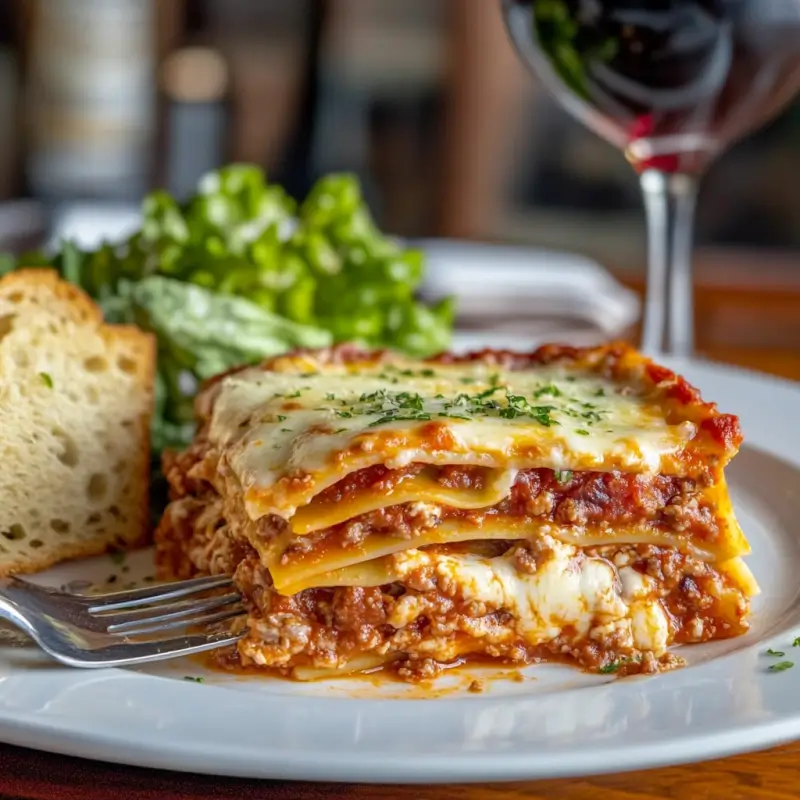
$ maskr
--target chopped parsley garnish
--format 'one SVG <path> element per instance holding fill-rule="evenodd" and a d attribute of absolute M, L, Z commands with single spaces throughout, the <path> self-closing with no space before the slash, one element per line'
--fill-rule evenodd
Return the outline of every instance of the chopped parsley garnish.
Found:
<path fill-rule="evenodd" d="M 554 470 L 554 477 L 557 483 L 564 485 L 568 483 L 572 479 L 573 473 L 571 470 Z"/>
<path fill-rule="evenodd" d="M 373 427 L 381 424 L 404 420 L 423 421 L 431 419 L 432 415 L 440 417 L 469 420 L 477 416 L 497 416 L 508 419 L 526 416 L 547 427 L 558 424 L 550 414 L 557 409 L 549 405 L 532 405 L 523 395 L 514 395 L 505 388 L 505 402 L 495 396 L 504 389 L 497 385 L 474 394 L 462 392 L 449 400 L 440 392 L 432 399 L 444 401 L 441 410 L 426 406 L 426 398 L 415 392 L 404 391 L 394 394 L 384 389 L 360 395 L 358 404 L 350 406 L 348 412 L 337 412 L 339 416 L 368 414 L 379 416 L 368 425 Z"/>
<path fill-rule="evenodd" d="M 589 436 L 590 435 L 589 431 L 588 431 L 584 429 L 576 429 L 575 433 L 579 435 L 585 436 Z"/>
<path fill-rule="evenodd" d="M 342 428 L 338 429 L 333 432 L 334 434 L 338 434 L 346 432 L 348 430 L 345 428 Z"/>
<path fill-rule="evenodd" d="M 204 678 L 202 677 L 188 676 L 184 676 L 183 679 L 187 681 L 198 683 L 202 683 L 204 682 Z"/>
<path fill-rule="evenodd" d="M 550 411 L 556 410 L 551 406 L 541 406 L 537 407 L 533 407 L 529 413 L 537 422 L 546 427 L 548 427 L 554 424 L 559 424 L 550 417 Z"/>
<path fill-rule="evenodd" d="M 769 666 L 768 670 L 772 672 L 781 672 L 790 669 L 794 666 L 794 663 L 790 661 L 782 661 Z"/>
<path fill-rule="evenodd" d="M 423 412 L 405 414 L 399 413 L 388 414 L 369 424 L 369 427 L 372 427 L 389 422 L 406 421 L 427 421 L 431 419 L 431 415 Z"/>
<path fill-rule="evenodd" d="M 595 391 L 594 396 L 597 397 L 603 397 L 605 396 L 605 392 L 603 388 L 599 388 Z"/>
<path fill-rule="evenodd" d="M 301 392 L 298 388 L 294 393 L 286 395 L 284 396 L 287 398 L 298 398 L 301 396 Z"/>
<path fill-rule="evenodd" d="M 288 418 L 284 415 L 277 415 L 276 419 L 277 419 L 278 422 L 282 422 L 286 420 Z"/>
<path fill-rule="evenodd" d="M 766 655 L 774 657 L 781 657 L 785 656 L 785 652 L 771 649 L 766 650 Z"/>
<path fill-rule="evenodd" d="M 530 416 L 543 426 L 548 427 L 557 423 L 550 417 L 550 412 L 556 410 L 554 406 L 532 406 L 523 396 L 506 393 L 507 406 L 499 410 L 499 415 L 504 418 L 514 418 L 524 415 Z"/>
<path fill-rule="evenodd" d="M 558 408 L 554 405 L 535 404 L 535 399 L 546 396 L 563 397 L 562 391 L 553 384 L 541 385 L 530 395 L 515 394 L 509 387 L 502 385 L 500 373 L 494 373 L 487 378 L 464 377 L 468 382 L 489 383 L 489 387 L 472 393 L 467 390 L 454 395 L 446 395 L 440 392 L 435 395 L 423 394 L 407 390 L 397 392 L 388 387 L 348 397 L 329 392 L 324 396 L 330 401 L 336 401 L 339 410 L 327 408 L 328 412 L 345 419 L 368 416 L 372 418 L 366 427 L 371 427 L 403 421 L 427 421 L 433 418 L 471 420 L 480 417 L 497 417 L 505 419 L 528 418 L 545 427 L 560 425 L 552 414 L 557 411 L 577 417 L 583 416 L 574 410 Z M 433 377 L 439 373 L 429 368 L 416 371 L 399 369 L 387 364 L 386 371 L 378 374 L 385 380 L 392 375 Z M 589 424 L 600 418 L 598 412 L 583 415 Z M 295 397 L 300 395 L 299 391 L 287 396 Z M 287 417 L 278 417 L 279 422 Z"/>
<path fill-rule="evenodd" d="M 112 561 L 114 563 L 119 565 L 124 563 L 126 558 L 126 553 L 122 550 L 113 550 L 109 552 L 109 557 Z"/>
<path fill-rule="evenodd" d="M 39 376 L 42 381 L 48 388 L 52 389 L 54 384 L 51 376 L 46 372 L 39 372 Z"/>
<path fill-rule="evenodd" d="M 291 432 L 291 429 L 289 428 L 281 428 L 280 431 L 283 432 Z"/>
<path fill-rule="evenodd" d="M 423 408 L 423 398 L 418 393 L 402 392 L 397 395 L 395 400 L 399 408 L 421 411 Z"/>
<path fill-rule="evenodd" d="M 794 647 L 800 647 L 800 637 L 798 637 L 793 640 L 792 645 Z"/>
<path fill-rule="evenodd" d="M 540 388 L 535 391 L 533 396 L 537 399 L 541 397 L 546 396 L 558 397 L 562 396 L 562 392 L 558 388 L 558 387 L 552 384 L 550 384 Z"/>
<path fill-rule="evenodd" d="M 613 662 L 611 662 L 599 668 L 598 671 L 601 674 L 606 674 L 615 673 L 624 665 L 640 661 L 641 657 L 639 655 L 634 658 L 626 657 Z"/>
<path fill-rule="evenodd" d="M 382 389 L 371 393 L 362 393 L 359 398 L 359 402 L 370 402 L 386 398 L 387 394 L 386 390 Z"/>

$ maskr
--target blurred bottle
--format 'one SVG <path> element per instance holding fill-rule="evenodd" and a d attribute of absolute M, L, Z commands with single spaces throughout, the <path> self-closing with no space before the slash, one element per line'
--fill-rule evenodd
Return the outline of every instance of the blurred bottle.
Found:
<path fill-rule="evenodd" d="M 169 192 L 180 200 L 185 199 L 195 191 L 198 181 L 205 173 L 222 166 L 227 148 L 229 68 L 228 63 L 220 53 L 211 47 L 185 47 L 170 54 L 164 61 L 161 71 L 161 88 L 166 101 L 165 116 L 165 144 L 164 185 Z"/>
<path fill-rule="evenodd" d="M 73 199 L 120 200 L 137 199 L 148 187 L 152 172 L 156 118 L 156 43 L 155 0 L 31 0 L 28 34 L 25 97 L 25 113 L 27 133 L 26 176 L 30 192 L 51 203 Z"/>
<path fill-rule="evenodd" d="M 7 4 L 0 4 L 0 117 L 3 121 L 0 131 L 0 199 L 5 199 L 13 194 L 19 178 L 17 165 L 19 140 L 18 132 L 19 78 L 19 63 L 16 51 L 14 7 Z"/>

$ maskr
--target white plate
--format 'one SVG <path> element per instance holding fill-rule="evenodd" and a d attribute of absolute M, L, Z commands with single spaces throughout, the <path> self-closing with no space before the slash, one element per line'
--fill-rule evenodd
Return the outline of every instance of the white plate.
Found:
<path fill-rule="evenodd" d="M 772 745 L 800 736 L 800 649 L 791 645 L 800 628 L 800 390 L 793 384 L 745 372 L 694 362 L 674 365 L 725 408 L 741 415 L 748 443 L 730 469 L 730 480 L 739 517 L 753 545 L 750 563 L 764 591 L 754 604 L 753 631 L 741 639 L 681 649 L 690 666 L 658 677 L 617 680 L 610 676 L 590 677 L 561 666 L 527 668 L 522 684 L 502 677 L 489 683 L 486 694 L 468 694 L 464 678 L 452 676 L 438 685 L 440 697 L 422 699 L 420 691 L 393 684 L 377 687 L 364 680 L 311 685 L 207 673 L 202 686 L 183 678 L 204 673 L 195 662 L 171 663 L 147 670 L 80 671 L 55 666 L 30 647 L 7 647 L 0 655 L 0 739 L 8 743 L 115 762 L 224 775 L 315 780 L 387 782 L 436 782 L 515 780 L 618 771 L 699 760 Z M 58 585 L 82 576 L 101 580 L 121 568 L 106 558 L 53 570 L 45 579 Z M 769 672 L 768 646 L 784 651 L 798 666 L 782 673 Z M 130 557 L 126 579 L 149 566 L 149 553 Z"/>

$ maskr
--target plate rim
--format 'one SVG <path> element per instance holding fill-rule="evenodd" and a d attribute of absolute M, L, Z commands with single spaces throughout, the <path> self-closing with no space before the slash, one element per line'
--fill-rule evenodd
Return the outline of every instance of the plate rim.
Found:
<path fill-rule="evenodd" d="M 687 765 L 749 753 L 762 752 L 800 739 L 799 719 L 769 722 L 746 730 L 757 733 L 756 741 L 742 744 L 742 731 L 734 730 L 716 734 L 718 743 L 713 749 L 698 747 L 708 741 L 708 735 L 671 740 L 657 749 L 643 745 L 622 750 L 611 747 L 593 752 L 590 758 L 575 761 L 570 752 L 548 756 L 548 765 L 538 761 L 526 763 L 518 756 L 507 757 L 495 755 L 483 762 L 473 755 L 417 757 L 413 763 L 388 761 L 385 753 L 358 756 L 358 771 L 354 771 L 352 762 L 342 761 L 338 753 L 322 756 L 314 753 L 314 773 L 309 772 L 309 754 L 299 751 L 297 757 L 288 760 L 284 753 L 255 762 L 241 756 L 232 758 L 225 766 L 215 766 L 203 753 L 191 753 L 180 747 L 165 747 L 163 743 L 133 746 L 121 736 L 100 737 L 38 727 L 32 724 L 14 726 L 16 740 L 3 743 L 49 753 L 126 766 L 228 778 L 387 785 L 441 785 L 445 784 L 506 783 L 536 780 L 574 779 Z M 0 719 L 0 736 L 5 736 L 9 726 Z"/>

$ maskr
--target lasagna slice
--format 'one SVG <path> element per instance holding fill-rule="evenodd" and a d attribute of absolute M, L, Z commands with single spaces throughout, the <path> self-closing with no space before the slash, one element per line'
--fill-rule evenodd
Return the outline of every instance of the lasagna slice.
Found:
<path fill-rule="evenodd" d="M 164 460 L 172 498 L 157 532 L 157 561 L 162 578 L 182 578 L 209 573 L 232 573 L 249 611 L 237 649 L 224 655 L 228 665 L 274 669 L 302 680 L 383 667 L 408 680 L 425 679 L 469 656 L 517 664 L 560 660 L 599 672 L 651 672 L 679 664 L 669 646 L 734 636 L 746 631 L 750 599 L 759 589 L 741 558 L 750 548 L 733 514 L 723 471 L 742 441 L 737 418 L 718 411 L 684 380 L 617 343 L 590 350 L 548 345 L 528 354 L 492 351 L 415 362 L 391 353 L 362 352 L 346 346 L 287 355 L 216 378 L 197 397 L 199 432 L 189 450 Z"/>

